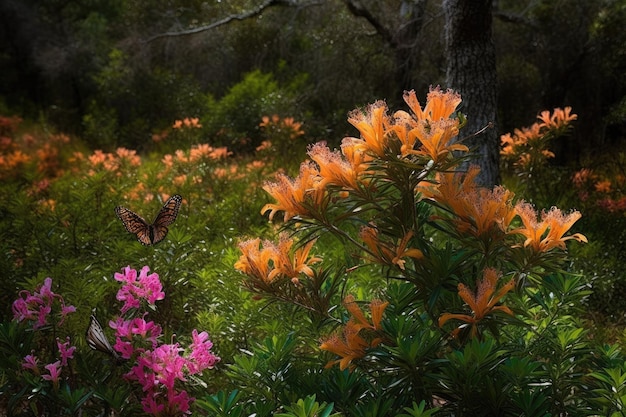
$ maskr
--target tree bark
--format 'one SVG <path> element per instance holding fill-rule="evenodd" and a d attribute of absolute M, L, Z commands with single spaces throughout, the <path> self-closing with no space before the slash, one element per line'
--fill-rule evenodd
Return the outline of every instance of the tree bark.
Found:
<path fill-rule="evenodd" d="M 464 130 L 466 135 L 470 135 L 465 144 L 476 154 L 478 159 L 470 162 L 480 166 L 481 171 L 477 181 L 482 185 L 490 187 L 499 182 L 499 140 L 496 127 L 497 101 L 497 89 L 495 49 L 492 37 L 492 0 L 444 0 L 443 5 L 446 22 L 445 31 L 447 63 L 446 81 L 448 87 L 460 92 L 463 102 L 460 111 L 467 115 L 467 124 Z M 490 123 L 494 126 L 477 135 L 472 135 Z"/>

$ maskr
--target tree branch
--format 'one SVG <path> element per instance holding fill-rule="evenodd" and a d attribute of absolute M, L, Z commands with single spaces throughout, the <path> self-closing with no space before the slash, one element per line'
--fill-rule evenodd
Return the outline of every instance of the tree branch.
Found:
<path fill-rule="evenodd" d="M 390 44 L 390 45 L 395 46 L 395 38 L 391 31 L 379 20 L 358 0 L 344 0 L 344 2 L 351 13 L 355 16 L 360 17 L 364 17 L 374 28 L 378 34 L 382 36 L 384 40 Z"/>
<path fill-rule="evenodd" d="M 290 6 L 296 4 L 296 0 L 265 0 L 264 2 L 255 8 L 235 15 L 231 15 L 210 24 L 186 30 L 161 33 L 153 36 L 144 41 L 144 43 L 149 43 L 155 40 L 167 37 L 175 37 L 192 35 L 213 29 L 220 26 L 227 24 L 235 20 L 243 20 L 258 16 L 266 9 L 270 7 L 284 5 Z"/>

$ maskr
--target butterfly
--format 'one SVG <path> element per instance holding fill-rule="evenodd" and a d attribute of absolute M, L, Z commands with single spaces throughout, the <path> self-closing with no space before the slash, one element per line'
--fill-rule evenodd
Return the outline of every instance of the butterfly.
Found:
<path fill-rule="evenodd" d="M 90 324 L 87 330 L 86 335 L 86 340 L 90 348 L 111 355 L 114 359 L 119 360 L 120 358 L 117 352 L 113 348 L 109 342 L 100 324 L 93 314 L 90 317 Z"/>
<path fill-rule="evenodd" d="M 179 195 L 172 195 L 166 202 L 157 215 L 152 224 L 147 223 L 143 218 L 132 211 L 123 207 L 119 206 L 114 209 L 117 216 L 123 223 L 127 231 L 136 235 L 138 241 L 144 245 L 150 245 L 158 243 L 165 238 L 168 232 L 167 226 L 174 222 L 178 214 L 183 198 Z"/>

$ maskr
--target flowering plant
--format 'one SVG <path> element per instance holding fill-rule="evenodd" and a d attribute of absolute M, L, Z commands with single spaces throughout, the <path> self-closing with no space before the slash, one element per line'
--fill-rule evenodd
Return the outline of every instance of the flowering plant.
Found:
<path fill-rule="evenodd" d="M 14 382 L 5 386 L 5 392 L 11 392 L 11 387 L 18 389 L 9 403 L 8 411 L 15 414 L 28 408 L 38 415 L 56 415 L 73 414 L 68 410 L 96 409 L 96 399 L 104 400 L 106 410 L 128 411 L 135 415 L 137 410 L 128 406 L 130 394 L 139 398 L 144 413 L 157 416 L 176 416 L 190 413 L 194 399 L 185 389 L 190 379 L 200 376 L 204 370 L 213 368 L 221 359 L 211 351 L 213 346 L 207 332 L 192 331 L 190 344 L 185 348 L 181 343 L 162 343 L 163 331 L 161 326 L 148 318 L 148 310 L 154 311 L 156 301 L 164 299 L 165 295 L 158 275 L 145 266 L 138 272 L 128 266 L 114 276 L 122 285 L 117 294 L 117 299 L 123 303 L 118 317 L 108 323 L 115 331 L 115 344 L 111 347 L 103 329 L 92 322 L 87 333 L 87 340 L 92 347 L 109 354 L 116 360 L 108 363 L 111 370 L 101 369 L 97 376 L 90 376 L 83 366 L 93 366 L 94 358 L 82 351 L 77 364 L 71 365 L 78 351 L 68 336 L 63 340 L 58 336 L 67 316 L 77 311 L 74 306 L 66 305 L 62 296 L 52 290 L 52 279 L 46 278 L 43 285 L 32 293 L 26 290 L 20 292 L 20 297 L 13 303 L 14 321 L 0 326 L 0 345 L 11 353 L 3 358 L 5 376 L 11 375 Z M 130 389 L 118 391 L 118 395 L 108 396 L 104 384 L 105 379 L 119 376 L 118 368 L 127 371 L 120 376 Z M 102 384 L 90 390 L 75 387 L 91 383 Z M 57 342 L 49 347 L 50 334 Z M 139 389 L 132 393 L 135 383 Z M 22 354 L 27 348 L 32 349 L 26 354 Z M 23 396 L 30 391 L 33 395 Z M 117 398 L 121 391 L 123 398 Z M 85 365 L 91 359 L 91 364 Z"/>
<path fill-rule="evenodd" d="M 144 266 L 139 273 L 128 265 L 122 272 L 114 275 L 115 280 L 123 284 L 117 294 L 117 299 L 124 302 L 118 318 L 110 322 L 110 327 L 115 329 L 116 342 L 113 347 L 123 359 L 130 360 L 133 366 L 124 376 L 126 380 L 138 383 L 142 389 L 142 397 L 141 402 L 144 412 L 157 416 L 186 414 L 190 412 L 190 404 L 194 400 L 181 386 L 190 376 L 200 374 L 206 369 L 212 369 L 220 359 L 210 351 L 213 346 L 206 332 L 192 331 L 192 342 L 186 350 L 178 343 L 165 344 L 158 341 L 162 335 L 162 327 L 153 321 L 146 321 L 147 312 L 140 313 L 147 306 L 154 306 L 155 302 L 166 298 L 158 274 L 149 272 L 149 266 Z"/>
<path fill-rule="evenodd" d="M 586 242 L 584 234 L 567 232 L 581 216 L 579 212 L 564 213 L 556 207 L 540 212 L 505 187 L 483 188 L 476 184 L 477 168 L 459 169 L 469 150 L 459 137 L 464 118 L 455 112 L 462 99 L 456 92 L 433 88 L 423 108 L 412 90 L 403 96 L 410 110 L 391 113 L 382 100 L 350 114 L 349 121 L 361 135 L 344 139 L 340 150 L 331 150 L 324 142 L 312 145 L 296 179 L 282 174 L 263 186 L 275 201 L 262 208 L 272 221 L 282 212 L 283 231 L 277 243 L 256 238 L 240 242 L 241 256 L 235 267 L 245 274 L 244 285 L 260 298 L 297 305 L 322 329 L 320 349 L 330 353 L 326 366 L 355 374 L 349 383 L 337 373 L 310 373 L 320 378 L 310 386 L 336 388 L 316 393 L 321 400 L 332 402 L 347 415 L 361 415 L 367 410 L 384 408 L 391 415 L 418 406 L 446 410 L 456 415 L 479 415 L 488 403 L 494 416 L 514 412 L 529 415 L 539 412 L 557 414 L 588 405 L 573 379 L 582 371 L 578 363 L 560 374 L 552 367 L 553 360 L 584 355 L 580 344 L 564 345 L 557 355 L 553 347 L 564 340 L 578 341 L 583 333 L 572 316 L 585 292 L 583 278 L 563 274 L 567 240 Z M 353 291 L 370 298 L 370 319 L 358 305 L 364 302 L 349 294 Z M 342 247 L 345 264 L 327 259 L 336 255 L 337 243 Z M 345 401 L 353 395 L 352 389 L 361 389 L 356 401 Z M 348 321 L 342 311 L 341 304 L 352 316 Z M 243 363 L 235 368 L 244 373 Z M 569 111 L 562 116 L 570 122 Z"/>

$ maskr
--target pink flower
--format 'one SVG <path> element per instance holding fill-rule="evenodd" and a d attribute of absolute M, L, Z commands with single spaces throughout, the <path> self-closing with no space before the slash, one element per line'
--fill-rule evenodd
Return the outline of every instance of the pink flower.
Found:
<path fill-rule="evenodd" d="M 133 284 L 136 280 L 137 275 L 136 270 L 130 268 L 130 266 L 128 266 L 123 269 L 124 273 L 125 274 L 115 273 L 114 275 L 114 279 L 121 282 L 125 282 L 131 284 Z"/>
<path fill-rule="evenodd" d="M 151 341 L 153 350 L 157 346 L 158 342 L 157 339 L 161 334 L 161 327 L 155 324 L 153 321 L 147 322 L 142 318 L 134 318 L 131 323 L 131 332 L 140 336 L 146 340 Z"/>
<path fill-rule="evenodd" d="M 22 368 L 26 369 L 30 369 L 35 375 L 39 375 L 40 372 L 38 366 L 38 358 L 32 354 L 25 357 L 24 356 L 24 361 L 22 364 Z"/>
<path fill-rule="evenodd" d="M 60 360 L 55 362 L 47 365 L 45 365 L 45 369 L 48 370 L 49 374 L 47 375 L 41 375 L 44 380 L 52 381 L 55 387 L 58 387 L 59 380 L 61 369 L 61 364 Z"/>
<path fill-rule="evenodd" d="M 73 354 L 76 349 L 75 345 L 70 347 L 70 339 L 68 336 L 65 343 L 60 342 L 59 338 L 56 339 L 58 348 L 61 355 L 61 366 L 67 366 L 67 359 L 73 359 Z"/>
<path fill-rule="evenodd" d="M 121 340 L 120 337 L 116 337 L 116 343 L 112 347 L 119 353 L 122 358 L 126 359 L 130 359 L 134 352 L 136 351 L 133 346 L 131 342 Z"/>
<path fill-rule="evenodd" d="M 148 395 L 143 398 L 141 402 L 143 409 L 145 412 L 156 416 L 161 415 L 165 408 L 164 404 L 157 403 L 156 398 L 156 394 Z"/>
<path fill-rule="evenodd" d="M 150 304 L 154 304 L 158 300 L 164 300 L 165 294 L 162 290 L 162 285 L 159 279 L 158 274 L 154 273 L 148 275 L 149 270 L 149 266 L 144 266 L 141 271 L 139 278 L 139 282 L 142 289 L 140 293 L 143 298 L 147 299 Z"/>
<path fill-rule="evenodd" d="M 131 320 L 125 320 L 121 317 L 119 317 L 114 321 L 109 321 L 109 325 L 112 329 L 116 330 L 116 336 L 123 339 L 125 338 L 132 341 Z"/>
<path fill-rule="evenodd" d="M 193 341 L 190 347 L 191 349 L 187 366 L 191 374 L 201 373 L 205 369 L 212 369 L 216 363 L 220 361 L 219 357 L 210 352 L 213 345 L 211 341 L 207 339 L 209 337 L 207 332 L 198 333 L 195 328 L 192 332 L 192 337 Z"/>
<path fill-rule="evenodd" d="M 39 292 L 42 299 L 50 299 L 54 298 L 54 294 L 51 289 L 52 284 L 52 280 L 50 277 L 46 278 L 45 277 L 44 283 L 41 287 Z"/>
<path fill-rule="evenodd" d="M 183 370 L 186 364 L 186 360 L 179 354 L 184 350 L 177 344 L 170 344 L 168 345 L 162 345 L 156 348 L 152 353 L 150 368 L 154 371 L 156 379 L 162 384 L 169 389 L 172 389 L 177 378 L 178 380 L 185 381 Z"/>
<path fill-rule="evenodd" d="M 169 407 L 172 412 L 176 412 L 189 413 L 190 403 L 195 398 L 189 397 L 188 393 L 184 390 L 177 392 L 173 390 L 168 392 L 168 403 Z"/>
<path fill-rule="evenodd" d="M 20 297 L 12 303 L 12 308 L 14 316 L 14 320 L 21 322 L 25 320 L 29 320 L 34 321 L 33 326 L 34 330 L 47 325 L 49 315 L 51 314 L 54 300 L 57 299 L 61 306 L 61 318 L 57 325 L 62 324 L 66 316 L 76 310 L 74 306 L 66 306 L 62 297 L 51 290 L 52 282 L 52 278 L 46 278 L 42 286 L 32 294 L 28 291 L 24 290 L 20 292 Z"/>
<path fill-rule="evenodd" d="M 148 274 L 149 270 L 149 266 L 144 266 L 141 271 L 138 277 L 136 271 L 128 266 L 124 268 L 124 273 L 115 273 L 114 278 L 124 284 L 118 292 L 116 298 L 120 301 L 125 301 L 121 311 L 124 314 L 131 309 L 139 308 L 141 299 L 146 300 L 149 304 L 153 304 L 158 300 L 164 299 L 165 294 L 162 290 L 162 286 L 157 273 Z"/>

